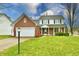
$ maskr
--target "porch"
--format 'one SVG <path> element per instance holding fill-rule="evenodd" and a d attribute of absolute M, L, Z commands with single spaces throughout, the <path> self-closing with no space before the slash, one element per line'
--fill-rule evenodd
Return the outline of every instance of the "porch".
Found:
<path fill-rule="evenodd" d="M 42 26 L 41 29 L 41 35 L 50 35 L 54 36 L 56 34 L 54 33 L 60 32 L 64 32 L 65 34 L 65 28 L 61 26 L 62 27 L 54 27 L 46 26 Z"/>

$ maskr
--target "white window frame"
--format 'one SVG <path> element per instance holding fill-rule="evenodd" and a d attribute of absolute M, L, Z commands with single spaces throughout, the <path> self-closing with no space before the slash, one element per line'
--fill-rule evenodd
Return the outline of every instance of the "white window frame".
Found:
<path fill-rule="evenodd" d="M 42 24 L 42 20 L 41 21 L 40 19 L 39 24 Z"/>
<path fill-rule="evenodd" d="M 60 24 L 60 19 L 55 19 L 55 24 Z"/>
<path fill-rule="evenodd" d="M 49 22 L 49 24 L 54 24 L 54 19 L 50 19 Z"/>
<path fill-rule="evenodd" d="M 61 20 L 61 24 L 64 24 L 64 20 L 62 18 Z"/>
<path fill-rule="evenodd" d="M 43 20 L 43 24 L 48 24 L 48 20 Z"/>

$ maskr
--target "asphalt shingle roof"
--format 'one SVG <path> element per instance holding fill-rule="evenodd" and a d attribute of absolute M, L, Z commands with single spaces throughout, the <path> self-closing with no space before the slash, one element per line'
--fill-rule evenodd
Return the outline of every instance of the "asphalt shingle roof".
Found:
<path fill-rule="evenodd" d="M 49 15 L 45 16 L 41 16 L 40 18 L 41 20 L 46 19 L 64 19 L 64 17 L 60 15 Z"/>
<path fill-rule="evenodd" d="M 4 13 L 0 13 L 0 17 L 4 15 L 5 16 L 7 17 L 10 22 L 12 22 L 11 18 L 5 14 Z"/>

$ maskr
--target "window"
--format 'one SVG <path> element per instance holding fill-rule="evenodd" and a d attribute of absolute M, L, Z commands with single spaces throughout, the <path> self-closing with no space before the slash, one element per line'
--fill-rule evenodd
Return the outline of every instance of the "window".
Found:
<path fill-rule="evenodd" d="M 64 24 L 64 20 L 62 18 L 61 23 L 62 24 Z"/>
<path fill-rule="evenodd" d="M 54 20 L 52 18 L 50 21 L 49 19 L 49 24 L 54 24 Z"/>
<path fill-rule="evenodd" d="M 43 24 L 48 24 L 48 20 L 43 20 Z"/>
<path fill-rule="evenodd" d="M 59 19 L 55 19 L 55 24 L 60 24 L 60 20 Z"/>

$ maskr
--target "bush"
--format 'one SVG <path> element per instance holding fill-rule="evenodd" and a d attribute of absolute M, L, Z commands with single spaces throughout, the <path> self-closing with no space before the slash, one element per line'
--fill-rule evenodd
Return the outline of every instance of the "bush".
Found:
<path fill-rule="evenodd" d="M 54 35 L 59 36 L 69 36 L 69 33 L 58 32 Z"/>

